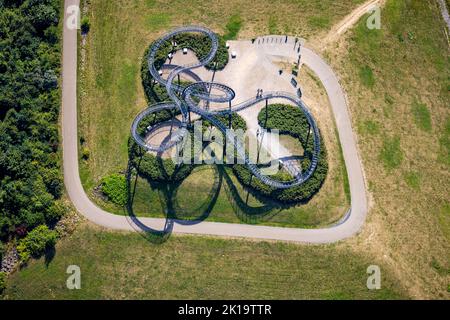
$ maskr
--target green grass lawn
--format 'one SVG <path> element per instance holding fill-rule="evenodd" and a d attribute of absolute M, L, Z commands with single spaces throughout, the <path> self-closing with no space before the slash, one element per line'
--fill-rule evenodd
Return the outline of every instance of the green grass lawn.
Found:
<path fill-rule="evenodd" d="M 280 135 L 279 140 L 280 138 L 280 144 L 282 145 L 291 152 L 293 156 L 302 156 L 304 155 L 304 151 L 302 146 L 299 142 L 299 140 L 289 135 Z"/>
<path fill-rule="evenodd" d="M 8 281 L 8 288 L 3 295 L 7 299 L 220 299 L 394 299 L 406 297 L 390 273 L 382 268 L 382 290 L 368 290 L 366 286 L 367 277 L 366 270 L 369 265 L 377 264 L 377 260 L 352 253 L 351 249 L 336 245 L 316 247 L 277 243 L 229 240 L 187 236 L 172 236 L 167 242 L 158 245 L 150 243 L 138 234 L 109 232 L 86 226 L 80 226 L 72 236 L 61 241 L 52 260 L 46 263 L 44 258 L 30 262 L 28 266 L 13 274 Z M 66 285 L 67 275 L 66 270 L 69 265 L 78 265 L 81 269 L 81 290 L 67 290 Z"/>

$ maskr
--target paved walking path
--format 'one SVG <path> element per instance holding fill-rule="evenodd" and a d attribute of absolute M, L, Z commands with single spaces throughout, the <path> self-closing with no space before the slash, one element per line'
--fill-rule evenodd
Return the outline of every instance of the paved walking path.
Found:
<path fill-rule="evenodd" d="M 202 222 L 191 226 L 178 221 L 170 221 L 169 225 L 173 226 L 172 231 L 176 233 L 195 234 L 279 240 L 310 243 L 328 243 L 338 241 L 352 236 L 360 230 L 365 220 L 367 212 L 367 201 L 362 169 L 356 147 L 344 93 L 340 86 L 337 78 L 331 69 L 318 55 L 306 48 L 302 48 L 303 62 L 311 68 L 321 80 L 328 94 L 335 117 L 349 178 L 351 197 L 351 212 L 342 223 L 329 228 L 315 229 L 304 229 L 208 222 Z M 62 111 L 63 150 L 64 179 L 67 192 L 76 209 L 89 220 L 103 227 L 118 230 L 137 230 L 140 223 L 157 230 L 162 230 L 168 226 L 166 219 L 142 218 L 132 223 L 129 218 L 112 214 L 95 206 L 87 196 L 82 186 L 79 174 L 77 126 L 77 94 L 76 90 L 77 76 L 77 30 L 69 30 L 64 24 L 63 45 L 63 76 Z M 295 57 L 295 50 L 281 45 L 261 49 L 271 54 L 287 55 L 287 58 Z M 65 0 L 65 8 L 71 5 L 79 5 L 79 0 Z"/>
<path fill-rule="evenodd" d="M 446 6 L 445 0 L 438 0 L 439 5 L 442 17 L 446 25 L 446 29 L 444 26 L 444 30 L 446 37 L 447 42 L 450 48 L 449 31 L 450 33 L 450 15 L 448 11 L 447 4 Z"/>

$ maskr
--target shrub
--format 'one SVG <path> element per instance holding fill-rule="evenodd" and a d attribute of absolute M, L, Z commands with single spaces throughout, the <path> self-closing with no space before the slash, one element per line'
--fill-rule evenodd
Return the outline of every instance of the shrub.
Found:
<path fill-rule="evenodd" d="M 88 160 L 90 156 L 90 152 L 89 148 L 85 147 L 83 147 L 82 150 L 82 159 L 86 161 Z"/>
<path fill-rule="evenodd" d="M 234 112 L 231 116 L 231 126 L 233 130 L 241 129 L 246 131 L 247 127 L 245 120 L 239 115 L 235 113 Z M 215 117 L 224 125 L 228 128 L 229 124 L 230 119 L 229 115 L 216 115 Z M 208 120 L 202 120 L 202 124 L 204 128 L 207 128 L 213 125 L 211 124 Z"/>
<path fill-rule="evenodd" d="M 40 225 L 33 230 L 29 232 L 27 236 L 19 241 L 17 248 L 18 253 L 21 261 L 25 262 L 31 257 L 38 257 L 43 254 L 45 250 L 55 245 L 57 238 L 57 234 L 54 230 L 50 230 L 46 225 Z"/>
<path fill-rule="evenodd" d="M 131 137 L 129 140 L 129 158 L 132 164 L 137 170 L 139 174 L 149 180 L 157 182 L 169 182 L 180 181 L 187 177 L 192 171 L 194 167 L 193 165 L 183 164 L 177 166 L 171 159 L 163 159 L 151 153 L 145 152 L 145 150 L 138 145 Z"/>
<path fill-rule="evenodd" d="M 68 209 L 65 204 L 61 201 L 55 201 L 45 212 L 45 216 L 46 220 L 50 223 L 54 223 L 56 222 L 64 216 L 68 210 Z"/>
<path fill-rule="evenodd" d="M 243 185 L 250 187 L 264 196 L 288 203 L 293 202 L 305 202 L 309 200 L 319 191 L 325 180 L 328 170 L 328 166 L 325 146 L 321 138 L 321 150 L 317 167 L 312 176 L 304 183 L 298 186 L 286 189 L 279 189 L 273 188 L 263 183 L 257 179 L 251 179 L 252 174 L 246 166 L 242 165 L 234 165 L 233 171 Z M 259 123 L 263 128 L 270 129 L 279 129 L 281 134 L 287 134 L 297 138 L 302 145 L 305 152 L 306 158 L 301 164 L 304 168 L 309 167 L 314 144 L 312 138 L 307 140 L 309 125 L 307 120 L 301 110 L 290 105 L 278 104 L 272 104 L 262 109 L 258 116 Z M 292 179 L 286 173 L 281 172 L 271 177 L 274 179 L 284 181 Z"/>
<path fill-rule="evenodd" d="M 0 272 L 0 295 L 6 288 L 6 273 L 4 272 Z"/>
<path fill-rule="evenodd" d="M 128 196 L 128 191 L 126 179 L 125 175 L 116 174 L 112 174 L 102 179 L 101 189 L 103 193 L 107 196 L 109 200 L 118 205 L 122 206 L 126 205 Z"/>
<path fill-rule="evenodd" d="M 81 30 L 82 34 L 87 34 L 90 30 L 90 22 L 88 17 L 83 17 L 81 23 Z"/>
<path fill-rule="evenodd" d="M 147 62 L 148 58 L 149 50 L 153 43 L 147 48 L 142 62 L 141 71 L 142 82 L 147 98 L 150 103 L 154 103 L 168 100 L 168 96 L 164 86 L 163 88 L 157 84 L 153 85 Z M 173 40 L 177 42 L 178 49 L 188 48 L 195 52 L 196 56 L 200 59 L 205 57 L 209 52 L 211 48 L 211 43 L 204 35 L 188 34 L 182 34 L 174 37 Z M 229 56 L 225 41 L 222 37 L 219 37 L 219 46 L 215 58 L 210 63 L 206 65 L 206 69 L 211 69 L 222 70 L 227 64 L 229 60 Z M 171 41 L 167 41 L 163 46 L 161 46 L 155 57 L 155 65 L 158 70 L 166 62 L 167 56 L 172 49 Z"/>
<path fill-rule="evenodd" d="M 0 244 L 0 263 L 1 261 L 6 249 L 5 250 L 5 246 L 1 241 Z"/>

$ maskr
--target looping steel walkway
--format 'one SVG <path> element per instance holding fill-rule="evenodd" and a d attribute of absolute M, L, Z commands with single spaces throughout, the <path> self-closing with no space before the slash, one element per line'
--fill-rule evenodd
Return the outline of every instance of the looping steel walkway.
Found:
<path fill-rule="evenodd" d="M 302 100 L 291 94 L 284 92 L 269 92 L 240 104 L 219 110 L 210 111 L 202 107 L 198 100 L 210 103 L 231 103 L 235 96 L 233 89 L 223 84 L 211 82 L 198 81 L 186 86 L 177 85 L 172 82 L 181 74 L 185 72 L 192 75 L 192 69 L 203 67 L 212 61 L 216 54 L 218 47 L 218 38 L 212 31 L 206 28 L 195 26 L 185 26 L 169 32 L 155 42 L 150 49 L 148 57 L 148 65 L 151 76 L 160 84 L 165 86 L 168 94 L 173 103 L 165 103 L 150 106 L 138 115 L 133 122 L 131 132 L 134 139 L 139 145 L 149 151 L 163 152 L 182 142 L 187 132 L 188 114 L 192 112 L 211 122 L 224 134 L 228 143 L 233 144 L 239 158 L 242 159 L 253 175 L 267 185 L 280 189 L 285 189 L 300 185 L 310 179 L 317 167 L 320 153 L 320 134 L 314 118 Z M 297 106 L 304 114 L 309 124 L 313 137 L 314 146 L 309 167 L 298 174 L 294 175 L 292 181 L 278 181 L 263 174 L 257 165 L 251 161 L 246 152 L 244 145 L 237 139 L 236 135 L 214 116 L 220 114 L 231 114 L 253 106 L 262 101 L 267 101 L 273 99 L 285 99 Z M 177 35 L 192 32 L 205 34 L 211 42 L 211 51 L 198 62 L 180 66 L 172 66 L 167 80 L 163 79 L 155 65 L 156 58 L 159 51 L 167 42 Z M 139 123 L 148 115 L 166 109 L 172 109 L 176 107 L 181 112 L 182 122 L 180 127 L 170 141 L 161 145 L 153 145 L 143 139 L 138 131 Z M 210 94 L 213 89 L 223 94 Z"/>
<path fill-rule="evenodd" d="M 367 199 L 363 173 L 354 138 L 344 92 L 339 83 L 338 79 L 332 70 L 322 58 L 306 47 L 302 47 L 302 60 L 320 79 L 328 95 L 335 119 L 347 171 L 351 196 L 351 210 L 339 224 L 327 228 L 315 229 L 302 229 L 226 223 L 204 222 L 193 225 L 184 225 L 175 220 L 151 218 L 141 218 L 137 221 L 126 217 L 112 214 L 99 208 L 89 199 L 84 190 L 79 176 L 77 121 L 77 58 L 78 30 L 69 30 L 64 22 L 63 41 L 62 108 L 62 123 L 64 179 L 67 193 L 76 209 L 89 220 L 96 224 L 109 229 L 133 231 L 149 228 L 156 230 L 168 230 L 177 233 L 277 240 L 307 243 L 329 243 L 338 241 L 352 236 L 359 232 L 364 223 L 367 213 Z M 79 7 L 79 0 L 65 0 L 65 22 L 73 12 L 67 9 L 74 5 Z M 287 47 L 277 54 L 296 59 L 295 51 Z"/>

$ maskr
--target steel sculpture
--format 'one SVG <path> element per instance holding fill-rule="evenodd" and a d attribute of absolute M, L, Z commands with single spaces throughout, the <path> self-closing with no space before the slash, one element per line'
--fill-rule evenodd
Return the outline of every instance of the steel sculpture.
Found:
<path fill-rule="evenodd" d="M 223 133 L 227 142 L 233 144 L 238 155 L 245 163 L 254 176 L 266 184 L 274 188 L 285 189 L 300 185 L 310 179 L 317 167 L 320 153 L 320 136 L 318 128 L 312 115 L 301 99 L 294 95 L 284 92 L 265 92 L 257 97 L 235 105 L 221 109 L 210 110 L 202 106 L 201 101 L 206 102 L 225 103 L 230 104 L 235 97 L 235 93 L 232 88 L 220 83 L 202 81 L 192 70 L 206 65 L 213 60 L 218 49 L 219 43 L 217 36 L 209 29 L 197 26 L 185 26 L 174 30 L 166 34 L 154 43 L 150 49 L 148 56 L 148 65 L 150 73 L 154 80 L 165 87 L 171 101 L 152 105 L 137 115 L 132 125 L 131 132 L 132 136 L 137 143 L 146 150 L 161 153 L 182 142 L 184 137 L 187 133 L 189 113 L 194 113 L 209 121 Z M 313 151 L 309 167 L 297 175 L 290 181 L 279 181 L 262 174 L 257 165 L 251 162 L 245 150 L 245 146 L 238 141 L 235 134 L 215 116 L 220 115 L 229 115 L 253 106 L 260 102 L 280 98 L 290 101 L 303 112 L 309 124 L 314 140 Z M 184 33 L 200 33 L 206 35 L 211 42 L 211 49 L 206 57 L 201 57 L 198 62 L 182 66 L 165 64 L 162 68 L 170 71 L 168 78 L 164 79 L 155 65 L 156 58 L 158 51 L 164 44 L 175 36 Z M 145 141 L 138 132 L 139 123 L 148 115 L 164 110 L 172 110 L 177 108 L 181 114 L 181 124 L 179 129 L 169 142 L 162 145 L 153 145 Z M 173 81 L 181 74 L 188 74 L 195 82 L 188 85 L 177 84 Z M 222 94 L 211 94 L 212 90 L 220 92 Z"/>

